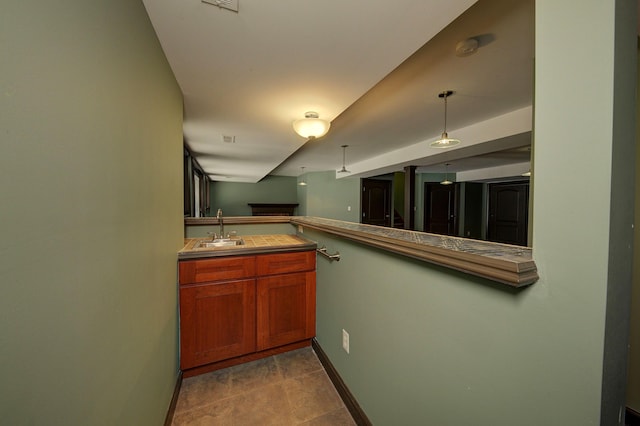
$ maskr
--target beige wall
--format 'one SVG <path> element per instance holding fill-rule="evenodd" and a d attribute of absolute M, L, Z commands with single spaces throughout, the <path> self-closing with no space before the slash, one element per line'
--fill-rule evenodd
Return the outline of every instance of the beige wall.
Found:
<path fill-rule="evenodd" d="M 0 6 L 0 359 L 0 424 L 93 425 L 159 425 L 164 420 L 177 375 L 176 254 L 182 243 L 182 97 L 140 0 L 65 0 L 57 2 L 3 2 Z"/>

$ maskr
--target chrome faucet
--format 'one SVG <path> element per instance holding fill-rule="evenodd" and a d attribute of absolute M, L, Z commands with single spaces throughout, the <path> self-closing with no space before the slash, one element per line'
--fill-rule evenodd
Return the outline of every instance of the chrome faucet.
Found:
<path fill-rule="evenodd" d="M 219 225 L 219 231 L 220 233 L 219 238 L 223 239 L 224 238 L 224 225 L 222 209 L 218 209 L 217 212 L 216 218 L 218 219 Z"/>

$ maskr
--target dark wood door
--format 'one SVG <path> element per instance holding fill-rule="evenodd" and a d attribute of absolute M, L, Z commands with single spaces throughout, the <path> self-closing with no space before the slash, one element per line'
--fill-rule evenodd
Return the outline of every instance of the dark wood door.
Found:
<path fill-rule="evenodd" d="M 391 227 L 391 217 L 390 213 L 391 207 L 391 181 L 371 179 L 362 179 L 362 198 L 361 202 L 362 210 L 362 223 L 383 226 Z"/>
<path fill-rule="evenodd" d="M 219 283 L 204 283 L 180 287 L 180 338 L 181 354 L 180 365 L 182 370 L 221 360 L 254 352 L 256 344 L 256 292 L 254 279 Z"/>
<path fill-rule="evenodd" d="M 519 182 L 517 183 L 498 183 L 489 185 L 489 217 L 487 235 L 489 241 L 527 246 L 529 182 Z"/>
<path fill-rule="evenodd" d="M 484 183 L 468 182 L 464 182 L 464 228 L 462 236 L 467 238 L 478 239 L 482 239 L 483 221 L 483 209 L 485 208 L 484 197 Z"/>
<path fill-rule="evenodd" d="M 425 183 L 425 187 L 424 228 L 425 232 L 448 235 L 456 235 L 457 229 L 457 214 L 458 184 L 444 185 L 437 183 Z"/>
<path fill-rule="evenodd" d="M 316 311 L 315 307 L 316 289 L 315 271 L 270 276 L 257 279 L 258 300 L 257 305 L 257 350 L 263 350 L 315 337 L 315 321 Z"/>

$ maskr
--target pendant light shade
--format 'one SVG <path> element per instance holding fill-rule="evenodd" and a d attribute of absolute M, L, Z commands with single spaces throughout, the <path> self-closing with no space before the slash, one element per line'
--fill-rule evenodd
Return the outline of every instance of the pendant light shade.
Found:
<path fill-rule="evenodd" d="M 440 184 L 445 185 L 451 185 L 453 182 L 448 179 L 448 166 L 451 164 L 447 163 L 445 165 L 445 178 L 444 180 L 440 182 Z"/>
<path fill-rule="evenodd" d="M 345 163 L 346 157 L 346 148 L 349 146 L 347 145 L 343 145 L 341 146 L 343 149 L 343 160 L 342 169 L 337 172 L 340 173 L 351 173 L 350 171 L 346 169 Z"/>
<path fill-rule="evenodd" d="M 453 94 L 453 91 L 449 90 L 443 92 L 438 95 L 439 97 L 444 99 L 444 106 L 445 104 L 444 113 L 444 129 L 441 138 L 431 143 L 430 146 L 434 148 L 449 148 L 459 144 L 460 140 L 452 138 L 448 136 L 446 128 L 447 124 L 447 98 Z"/>
<path fill-rule="evenodd" d="M 300 186 L 307 186 L 307 184 L 305 180 L 304 179 L 304 171 L 305 167 L 301 167 L 301 172 L 302 180 L 297 184 Z"/>
<path fill-rule="evenodd" d="M 328 131 L 330 127 L 330 122 L 324 119 L 320 119 L 318 113 L 311 111 L 305 113 L 305 118 L 294 121 L 293 126 L 296 133 L 305 138 L 312 139 L 318 138 L 324 136 Z"/>

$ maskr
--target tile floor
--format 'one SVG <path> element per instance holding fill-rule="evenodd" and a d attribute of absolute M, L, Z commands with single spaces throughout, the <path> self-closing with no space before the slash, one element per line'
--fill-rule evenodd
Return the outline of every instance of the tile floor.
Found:
<path fill-rule="evenodd" d="M 308 347 L 244 364 L 189 378 L 183 380 L 172 424 L 176 426 L 190 425 L 227 425 L 231 426 L 272 425 L 346 426 L 355 424 L 312 349 Z"/>

